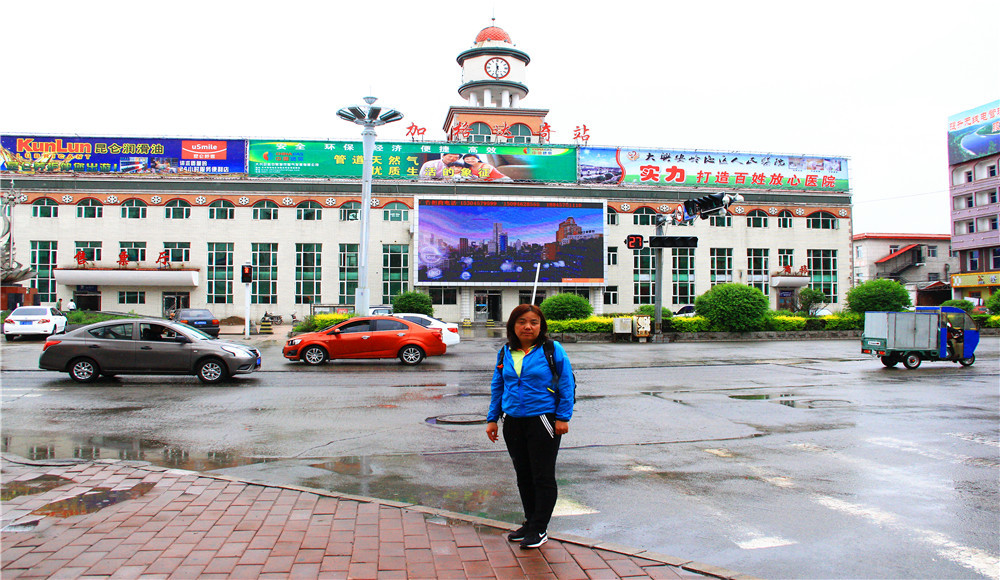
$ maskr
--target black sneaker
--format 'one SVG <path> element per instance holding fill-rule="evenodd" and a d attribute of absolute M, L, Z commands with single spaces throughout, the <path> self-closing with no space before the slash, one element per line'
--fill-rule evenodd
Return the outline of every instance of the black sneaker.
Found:
<path fill-rule="evenodd" d="M 521 542 L 520 545 L 520 549 L 530 549 L 539 547 L 547 541 L 547 533 L 543 531 L 542 533 L 529 532 Z"/>
<path fill-rule="evenodd" d="M 521 527 L 507 535 L 507 539 L 511 542 L 519 542 L 523 541 L 528 531 L 527 524 L 528 523 L 524 522 Z"/>

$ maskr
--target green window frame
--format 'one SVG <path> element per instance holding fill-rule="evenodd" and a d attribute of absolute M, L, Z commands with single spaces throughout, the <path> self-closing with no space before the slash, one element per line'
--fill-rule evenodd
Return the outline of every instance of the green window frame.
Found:
<path fill-rule="evenodd" d="M 656 257 L 653 249 L 648 247 L 633 251 L 633 304 L 637 305 L 646 304 L 654 304 L 656 293 L 655 281 Z"/>
<path fill-rule="evenodd" d="M 391 303 L 392 298 L 403 292 L 407 292 L 409 287 L 409 246 L 405 244 L 382 244 L 382 302 L 386 304 Z"/>
<path fill-rule="evenodd" d="M 316 243 L 295 243 L 296 259 L 295 274 L 296 278 L 295 287 L 295 304 L 309 304 L 321 302 L 322 258 L 322 244 Z"/>
<path fill-rule="evenodd" d="M 56 302 L 56 282 L 54 276 L 54 270 L 57 265 L 57 241 L 39 241 L 31 240 L 30 245 L 30 266 L 36 275 L 31 279 L 30 286 L 37 290 L 40 301 L 45 302 Z"/>
<path fill-rule="evenodd" d="M 233 304 L 233 297 L 234 264 L 233 260 L 234 242 L 209 242 L 207 246 L 206 289 L 206 301 L 210 304 Z"/>
<path fill-rule="evenodd" d="M 346 305 L 355 305 L 356 290 L 358 286 L 359 266 L 359 244 L 339 244 L 338 261 L 338 268 L 339 290 L 338 292 L 339 304 Z"/>
<path fill-rule="evenodd" d="M 253 267 L 253 281 L 251 285 L 251 303 L 256 304 L 277 304 L 278 248 L 278 243 L 251 243 L 251 263 Z"/>
<path fill-rule="evenodd" d="M 54 218 L 58 217 L 58 203 L 50 198 L 40 198 L 32 203 L 32 217 L 41 218 Z"/>

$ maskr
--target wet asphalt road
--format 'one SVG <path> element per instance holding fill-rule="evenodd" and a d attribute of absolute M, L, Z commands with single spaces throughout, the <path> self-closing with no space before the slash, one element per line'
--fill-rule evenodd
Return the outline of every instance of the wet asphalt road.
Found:
<path fill-rule="evenodd" d="M 566 344 L 579 382 L 576 412 L 559 457 L 560 499 L 552 525 L 559 530 L 702 561 L 766 578 L 979 578 L 1000 576 L 1000 337 L 986 337 L 969 369 L 950 363 L 926 363 L 917 370 L 889 369 L 860 354 L 858 340 L 649 344 Z M 488 383 L 499 339 L 466 340 L 447 354 L 409 369 L 394 361 L 333 362 L 315 369 L 283 361 L 278 340 L 262 345 L 266 370 L 222 386 L 205 388 L 192 377 L 120 377 L 81 387 L 62 374 L 36 370 L 40 341 L 2 345 L 2 451 L 25 457 L 140 458 L 159 464 L 407 501 L 518 522 L 518 500 L 505 450 L 486 439 L 481 421 L 488 399 Z"/>

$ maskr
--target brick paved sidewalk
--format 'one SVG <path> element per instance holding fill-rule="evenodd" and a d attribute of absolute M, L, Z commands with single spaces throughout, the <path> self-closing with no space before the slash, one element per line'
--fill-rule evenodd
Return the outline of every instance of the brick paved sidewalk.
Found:
<path fill-rule="evenodd" d="M 157 467 L 140 462 L 102 460 L 92 462 L 39 464 L 5 456 L 0 471 L 3 487 L 0 558 L 3 579 L 36 577 L 191 578 L 650 578 L 748 578 L 717 567 L 575 537 L 555 535 L 539 549 L 523 551 L 503 537 L 514 525 L 420 506 L 287 486 L 271 486 L 225 477 Z"/>

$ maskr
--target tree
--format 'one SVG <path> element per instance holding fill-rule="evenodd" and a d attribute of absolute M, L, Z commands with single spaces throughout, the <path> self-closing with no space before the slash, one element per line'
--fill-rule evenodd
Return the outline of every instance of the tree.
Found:
<path fill-rule="evenodd" d="M 989 311 L 991 315 L 1000 315 L 1000 290 L 994 290 L 993 294 L 985 300 L 984 305 Z"/>
<path fill-rule="evenodd" d="M 718 284 L 695 300 L 696 313 L 708 319 L 712 326 L 733 332 L 746 332 L 764 328 L 766 314 L 769 307 L 769 301 L 759 289 L 736 283 Z"/>
<path fill-rule="evenodd" d="M 813 307 L 828 303 L 828 297 L 822 292 L 812 288 L 806 287 L 799 290 L 798 298 L 800 310 L 811 314 L 813 311 Z"/>
<path fill-rule="evenodd" d="M 541 303 L 539 307 L 547 320 L 557 320 L 580 319 L 589 317 L 593 311 L 593 309 L 588 300 L 576 294 L 570 293 L 561 293 L 546 299 Z"/>
<path fill-rule="evenodd" d="M 966 312 L 971 312 L 975 305 L 971 301 L 963 299 L 951 299 L 953 300 L 948 300 L 942 303 L 940 306 L 945 306 L 956 307 Z"/>
<path fill-rule="evenodd" d="M 397 313 L 415 313 L 424 314 L 428 316 L 433 316 L 433 307 L 431 297 L 427 294 L 414 291 L 404 292 L 392 298 L 393 311 Z"/>
<path fill-rule="evenodd" d="M 871 311 L 902 311 L 913 304 L 909 294 L 904 286 L 897 281 L 885 279 L 875 279 L 858 285 L 847 292 L 847 306 L 850 311 L 860 313 Z"/>

